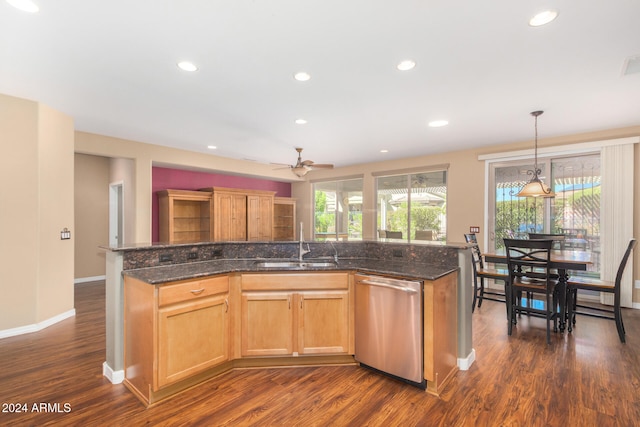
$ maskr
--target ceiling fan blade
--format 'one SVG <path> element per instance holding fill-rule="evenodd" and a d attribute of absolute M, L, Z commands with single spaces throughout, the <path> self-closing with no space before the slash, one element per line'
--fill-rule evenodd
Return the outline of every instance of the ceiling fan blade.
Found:
<path fill-rule="evenodd" d="M 315 163 L 309 166 L 314 169 L 330 169 L 334 167 L 334 165 L 332 164 L 315 164 Z"/>
<path fill-rule="evenodd" d="M 314 165 L 314 162 L 310 160 L 305 160 L 301 162 L 300 161 L 300 165 L 305 166 L 310 166 Z"/>

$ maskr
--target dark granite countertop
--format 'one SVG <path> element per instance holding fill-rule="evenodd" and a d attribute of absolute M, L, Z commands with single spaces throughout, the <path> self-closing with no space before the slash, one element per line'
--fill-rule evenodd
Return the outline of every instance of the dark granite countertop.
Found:
<path fill-rule="evenodd" d="M 398 276 L 409 279 L 435 280 L 457 270 L 456 268 L 413 262 L 413 263 L 365 258 L 341 258 L 336 266 L 322 267 L 307 266 L 292 268 L 270 267 L 264 267 L 257 265 L 257 261 L 274 261 L 274 259 L 260 258 L 250 259 L 225 259 L 186 263 L 127 270 L 123 274 L 153 285 L 163 284 L 168 282 L 209 276 L 213 275 L 240 272 L 290 272 L 313 271 L 357 271 Z M 285 259 L 278 259 L 278 261 L 290 261 Z"/>

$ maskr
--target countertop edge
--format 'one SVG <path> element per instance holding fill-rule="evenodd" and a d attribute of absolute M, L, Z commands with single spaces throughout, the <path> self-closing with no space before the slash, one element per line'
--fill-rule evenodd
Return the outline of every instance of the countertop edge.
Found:
<path fill-rule="evenodd" d="M 460 267 L 448 267 L 417 263 L 405 263 L 371 259 L 341 259 L 335 267 L 304 267 L 294 268 L 262 267 L 256 266 L 256 259 L 240 260 L 225 260 L 204 261 L 199 263 L 177 264 L 164 266 L 148 267 L 122 271 L 123 275 L 131 277 L 152 285 L 160 285 L 171 282 L 194 279 L 222 274 L 237 273 L 268 273 L 323 272 L 356 271 L 374 274 L 387 274 L 410 279 L 427 280 L 436 280 L 453 272 L 458 271 Z"/>

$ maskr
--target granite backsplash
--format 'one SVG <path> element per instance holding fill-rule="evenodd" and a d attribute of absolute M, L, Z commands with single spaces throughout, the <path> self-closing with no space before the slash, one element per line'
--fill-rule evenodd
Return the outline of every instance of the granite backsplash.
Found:
<path fill-rule="evenodd" d="M 123 270 L 223 259 L 271 258 L 286 259 L 298 257 L 299 242 L 208 242 L 206 243 L 160 245 L 117 249 L 123 252 Z M 420 244 L 366 241 L 304 242 L 304 249 L 309 248 L 311 252 L 305 255 L 305 259 L 331 257 L 337 253 L 340 259 L 353 258 L 363 258 L 428 264 L 455 268 L 458 264 L 458 251 L 465 245 Z"/>

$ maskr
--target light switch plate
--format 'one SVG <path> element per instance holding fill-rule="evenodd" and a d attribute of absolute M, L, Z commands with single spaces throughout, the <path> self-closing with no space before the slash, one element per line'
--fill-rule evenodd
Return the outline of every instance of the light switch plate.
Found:
<path fill-rule="evenodd" d="M 470 226 L 470 233 L 479 233 L 480 231 L 480 227 L 478 226 Z"/>

